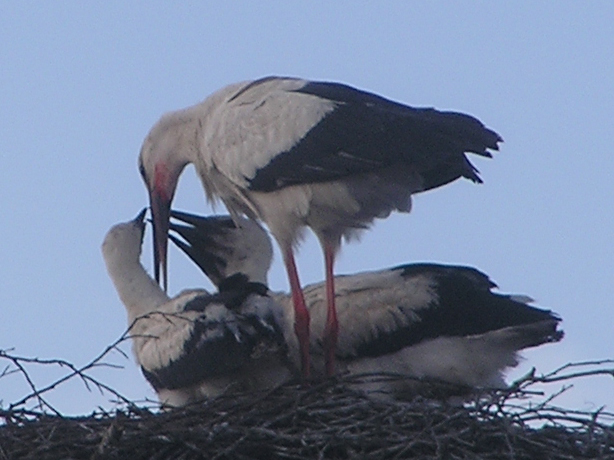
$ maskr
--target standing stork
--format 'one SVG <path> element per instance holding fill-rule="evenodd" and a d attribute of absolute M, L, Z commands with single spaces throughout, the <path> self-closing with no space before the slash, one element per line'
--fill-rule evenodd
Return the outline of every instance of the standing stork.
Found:
<path fill-rule="evenodd" d="M 153 217 L 155 278 L 167 287 L 167 239 L 170 207 L 180 174 L 187 164 L 194 164 L 209 199 L 221 198 L 235 220 L 242 214 L 265 222 L 281 249 L 289 279 L 295 314 L 295 331 L 300 345 L 303 374 L 309 376 L 309 318 L 293 254 L 305 227 L 310 227 L 318 238 L 324 251 L 327 300 L 327 319 L 323 337 L 328 375 L 333 374 L 338 328 L 335 304 L 333 266 L 342 238 L 349 239 L 370 225 L 374 219 L 387 217 L 392 211 L 410 212 L 412 194 L 441 186 L 462 177 L 481 183 L 476 169 L 466 157 L 467 151 L 490 158 L 489 150 L 497 150 L 500 136 L 469 115 L 426 108 L 413 108 L 340 83 L 314 82 L 295 78 L 268 77 L 230 85 L 219 90 L 197 105 L 164 115 L 153 127 L 144 141 L 139 158 L 139 168 L 148 190 Z"/>

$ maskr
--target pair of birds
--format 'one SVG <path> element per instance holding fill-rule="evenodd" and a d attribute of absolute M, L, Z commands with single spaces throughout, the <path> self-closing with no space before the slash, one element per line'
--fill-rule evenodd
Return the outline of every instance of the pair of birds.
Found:
<path fill-rule="evenodd" d="M 353 328 L 349 321 L 340 328 L 336 302 L 343 298 L 333 276 L 334 259 L 342 239 L 350 239 L 376 219 L 386 217 L 393 210 L 409 212 L 412 194 L 438 187 L 462 177 L 481 182 L 476 170 L 464 154 L 468 152 L 490 157 L 490 150 L 496 150 L 501 138 L 473 117 L 459 113 L 413 108 L 337 83 L 313 82 L 292 78 L 269 77 L 225 87 L 195 106 L 163 116 L 146 137 L 139 158 L 140 171 L 149 192 L 154 232 L 155 279 L 167 286 L 166 256 L 171 204 L 180 174 L 187 164 L 195 164 L 209 199 L 218 198 L 224 202 L 234 222 L 243 227 L 242 215 L 265 223 L 280 246 L 289 277 L 298 356 L 303 376 L 308 378 L 312 368 L 310 324 L 314 309 L 309 307 L 299 281 L 293 254 L 305 227 L 310 227 L 318 237 L 323 248 L 325 263 L 326 316 L 322 333 L 314 339 L 321 340 L 326 375 L 335 373 L 335 359 L 342 347 L 344 328 Z"/>
<path fill-rule="evenodd" d="M 169 225 L 175 234 L 169 236 L 201 269 L 218 288 L 216 295 L 201 289 L 186 290 L 170 299 L 140 264 L 141 247 L 145 226 L 143 210 L 134 220 L 114 226 L 105 238 L 102 248 L 108 271 L 127 310 L 135 355 L 143 373 L 165 406 L 176 407 L 227 392 L 270 389 L 296 378 L 301 361 L 300 349 L 294 329 L 294 313 L 291 294 L 269 292 L 266 283 L 273 252 L 269 236 L 256 222 L 244 219 L 236 223 L 228 216 L 201 217 L 173 211 L 172 215 L 182 223 Z M 432 387 L 433 381 L 449 384 L 453 391 L 504 386 L 503 370 L 518 363 L 517 352 L 522 349 L 560 340 L 559 318 L 551 312 L 530 306 L 528 297 L 496 294 L 491 291 L 496 285 L 484 274 L 474 268 L 433 264 L 408 264 L 388 269 L 336 277 L 338 318 L 340 325 L 339 340 L 336 352 L 338 370 L 357 376 L 386 373 L 406 377 L 401 379 L 365 379 L 358 387 L 375 396 L 403 398 Z M 326 372 L 324 343 L 320 338 L 326 324 L 325 282 L 304 287 L 305 301 L 312 318 L 310 345 L 314 373 L 322 377 Z"/>

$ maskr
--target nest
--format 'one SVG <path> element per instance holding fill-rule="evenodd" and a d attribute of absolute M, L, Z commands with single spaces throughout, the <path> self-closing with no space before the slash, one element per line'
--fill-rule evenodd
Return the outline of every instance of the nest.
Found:
<path fill-rule="evenodd" d="M 24 397 L 0 409 L 0 459 L 171 459 L 175 460 L 218 459 L 402 459 L 614 459 L 614 414 L 603 409 L 587 412 L 556 407 L 553 400 L 579 379 L 605 375 L 614 378 L 613 360 L 606 360 L 567 364 L 547 374 L 537 375 L 534 370 L 504 390 L 490 391 L 464 397 L 461 403 L 453 404 L 440 396 L 468 390 L 436 382 L 426 386 L 430 392 L 406 401 L 395 401 L 369 396 L 355 389 L 354 384 L 375 379 L 397 379 L 402 377 L 389 375 L 343 376 L 317 383 L 286 385 L 269 392 L 231 394 L 173 411 L 162 411 L 156 403 L 131 401 L 93 375 L 94 369 L 122 367 L 108 360 L 115 351 L 127 357 L 120 347 L 130 339 L 128 331 L 88 363 L 79 367 L 62 359 L 44 359 L 15 356 L 11 350 L 0 350 L 0 362 L 7 363 L 0 372 L 0 380 L 12 374 L 20 375 L 27 389 Z M 67 417 L 49 403 L 47 396 L 60 386 L 78 378 L 87 390 L 98 390 L 113 401 L 117 409 L 111 413 L 100 409 L 88 416 Z M 62 370 L 63 376 L 44 385 L 38 385 L 30 372 L 40 366 Z M 547 395 L 542 389 L 542 384 L 563 384 L 558 391 Z"/>
<path fill-rule="evenodd" d="M 597 373 L 614 375 L 612 370 L 560 373 L 576 365 L 568 365 L 540 378 L 533 373 L 516 382 L 511 389 L 480 394 L 462 404 L 450 404 L 422 396 L 403 402 L 385 400 L 369 397 L 349 386 L 356 378 L 343 377 L 309 385 L 288 385 L 266 393 L 248 393 L 221 397 L 181 409 L 165 412 L 155 408 L 127 404 L 113 413 L 99 412 L 87 417 L 64 417 L 58 414 L 15 407 L 0 411 L 4 424 L 0 428 L 0 459 L 276 459 L 406 459 L 549 459 L 614 458 L 614 414 L 603 411 L 585 412 L 566 410 L 552 406 L 553 395 L 545 396 L 532 388 L 543 381 L 565 381 Z M 399 377 L 371 375 L 360 377 L 366 379 Z M 541 402 L 535 403 L 536 394 L 542 396 Z"/>

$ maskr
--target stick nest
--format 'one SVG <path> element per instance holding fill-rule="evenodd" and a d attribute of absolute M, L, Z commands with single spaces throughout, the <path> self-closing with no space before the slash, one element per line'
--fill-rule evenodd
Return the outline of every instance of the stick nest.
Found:
<path fill-rule="evenodd" d="M 589 412 L 566 410 L 551 405 L 555 395 L 545 396 L 532 388 L 544 381 L 570 381 L 596 372 L 574 372 L 561 375 L 561 370 L 568 370 L 579 364 L 570 364 L 539 378 L 533 372 L 517 382 L 508 390 L 483 393 L 462 404 L 452 404 L 420 396 L 404 402 L 375 399 L 350 388 L 350 377 L 342 377 L 311 385 L 288 385 L 267 393 L 254 393 L 224 396 L 181 409 L 165 412 L 155 408 L 127 404 L 112 413 L 98 412 L 86 417 L 65 417 L 60 414 L 23 408 L 0 409 L 0 459 L 295 459 L 317 458 L 322 459 L 578 459 L 586 458 L 614 459 L 614 414 L 600 410 Z M 361 377 L 365 379 L 399 377 L 370 375 Z M 595 373 L 613 375 L 611 369 Z M 536 395 L 541 395 L 541 402 L 534 401 Z"/>

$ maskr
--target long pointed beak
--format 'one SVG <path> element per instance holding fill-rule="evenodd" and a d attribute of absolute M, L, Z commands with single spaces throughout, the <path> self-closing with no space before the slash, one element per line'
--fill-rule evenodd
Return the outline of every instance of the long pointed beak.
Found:
<path fill-rule="evenodd" d="M 165 197 L 154 189 L 150 194 L 150 199 L 153 227 L 154 265 L 154 273 L 156 282 L 160 283 L 160 273 L 162 276 L 162 287 L 166 293 L 168 287 L 167 266 L 168 234 L 169 230 L 170 210 L 171 200 Z"/>
<path fill-rule="evenodd" d="M 139 213 L 132 221 L 135 225 L 143 225 L 144 227 L 145 222 L 144 220 L 147 209 L 148 208 L 143 208 Z"/>

